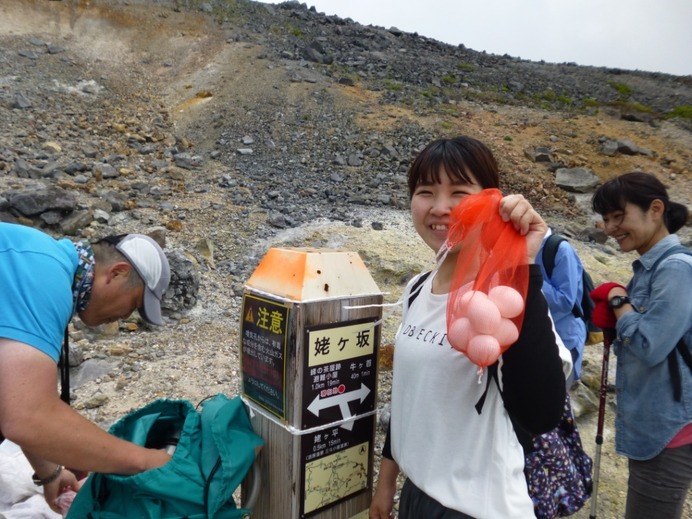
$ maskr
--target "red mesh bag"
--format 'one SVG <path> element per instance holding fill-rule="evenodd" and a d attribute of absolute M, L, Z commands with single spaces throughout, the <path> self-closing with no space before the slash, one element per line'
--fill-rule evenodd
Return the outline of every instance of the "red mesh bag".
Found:
<path fill-rule="evenodd" d="M 447 253 L 459 251 L 448 298 L 446 319 L 448 340 L 453 347 L 464 354 L 482 370 L 496 361 L 500 355 L 517 340 L 523 320 L 528 280 L 526 238 L 518 233 L 511 222 L 504 222 L 499 212 L 499 205 L 503 195 L 496 189 L 486 189 L 477 194 L 466 197 L 452 210 L 446 247 Z"/>

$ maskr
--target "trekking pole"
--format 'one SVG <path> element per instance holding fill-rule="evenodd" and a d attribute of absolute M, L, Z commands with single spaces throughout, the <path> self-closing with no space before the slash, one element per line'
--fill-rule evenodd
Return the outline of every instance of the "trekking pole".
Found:
<path fill-rule="evenodd" d="M 611 329 L 604 329 L 603 352 L 603 356 L 599 398 L 599 404 L 597 428 L 596 439 L 596 451 L 594 463 L 593 492 L 591 500 L 591 511 L 589 519 L 596 519 L 597 501 L 600 468 L 601 450 L 603 439 L 604 420 L 605 412 L 607 388 L 608 369 L 610 348 L 615 332 Z"/>

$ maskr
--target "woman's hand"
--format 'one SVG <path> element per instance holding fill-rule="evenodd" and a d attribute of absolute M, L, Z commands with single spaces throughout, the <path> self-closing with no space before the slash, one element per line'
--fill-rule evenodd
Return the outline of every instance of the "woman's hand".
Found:
<path fill-rule="evenodd" d="M 382 457 L 379 476 L 376 490 L 373 496 L 369 510 L 369 519 L 391 519 L 395 493 L 396 493 L 396 482 L 399 471 L 398 465 L 392 460 L 386 457 Z"/>
<path fill-rule="evenodd" d="M 592 320 L 595 325 L 604 330 L 608 330 L 615 329 L 617 322 L 617 318 L 615 312 L 610 308 L 609 303 L 610 299 L 615 296 L 627 296 L 627 291 L 625 287 L 617 283 L 612 282 L 608 282 L 600 285 L 589 293 L 595 304 L 592 314 Z"/>
<path fill-rule="evenodd" d="M 500 201 L 499 210 L 503 221 L 512 223 L 514 227 L 521 235 L 526 237 L 527 251 L 529 263 L 533 263 L 536 255 L 540 248 L 543 239 L 549 227 L 527 200 L 522 195 L 516 194 L 506 196 Z"/>
<path fill-rule="evenodd" d="M 372 499 L 369 510 L 369 519 L 390 519 L 393 517 L 392 512 L 395 489 L 384 490 L 382 485 L 379 484 Z"/>

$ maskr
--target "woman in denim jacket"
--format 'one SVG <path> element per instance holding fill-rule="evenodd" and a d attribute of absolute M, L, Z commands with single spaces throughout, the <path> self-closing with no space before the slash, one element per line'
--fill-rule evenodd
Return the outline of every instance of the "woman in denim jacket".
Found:
<path fill-rule="evenodd" d="M 595 193 L 592 202 L 593 210 L 602 215 L 607 234 L 615 239 L 623 252 L 636 251 L 640 256 L 633 264 L 633 276 L 626 288 L 614 283 L 604 284 L 592 293 L 597 304 L 606 305 L 618 336 L 613 344 L 617 359 L 617 375 L 616 451 L 629 458 L 629 474 L 625 519 L 676 519 L 681 518 L 686 495 L 692 480 L 692 369 L 683 358 L 681 349 L 692 347 L 692 256 L 686 253 L 675 233 L 686 223 L 688 209 L 683 205 L 670 201 L 664 185 L 651 174 L 637 172 L 622 175 L 603 184 Z"/>

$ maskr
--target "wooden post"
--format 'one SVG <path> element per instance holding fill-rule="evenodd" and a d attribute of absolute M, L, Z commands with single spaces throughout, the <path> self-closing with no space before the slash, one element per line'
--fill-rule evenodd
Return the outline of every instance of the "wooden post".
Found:
<path fill-rule="evenodd" d="M 298 249 L 275 249 L 268 252 L 245 286 L 241 320 L 241 363 L 244 399 L 254 412 L 253 427 L 266 443 L 259 459 L 262 478 L 260 493 L 252 512 L 255 519 L 366 519 L 371 497 L 373 477 L 373 452 L 376 417 L 377 385 L 377 362 L 380 339 L 383 296 L 357 253 Z"/>

